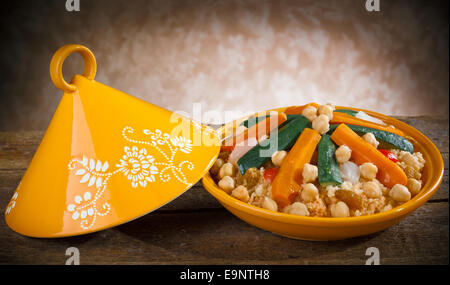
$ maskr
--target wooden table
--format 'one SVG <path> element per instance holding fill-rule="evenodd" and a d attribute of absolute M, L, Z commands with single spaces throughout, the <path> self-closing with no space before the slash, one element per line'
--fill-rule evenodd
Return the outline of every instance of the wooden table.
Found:
<path fill-rule="evenodd" d="M 211 196 L 202 187 L 200 183 L 171 203 L 160 209 L 139 219 L 111 229 L 78 237 L 55 239 L 38 239 L 25 237 L 15 233 L 6 226 L 3 216 L 0 220 L 0 264 L 64 264 L 67 258 L 65 254 L 68 247 L 78 247 L 81 264 L 334 264 L 365 264 L 367 247 L 376 247 L 380 250 L 381 264 L 449 264 L 449 188 L 448 165 L 449 155 L 448 118 L 414 117 L 401 117 L 400 119 L 412 125 L 431 138 L 441 152 L 445 162 L 445 176 L 439 190 L 429 201 L 400 223 L 384 231 L 367 236 L 340 241 L 326 242 L 311 242 L 288 239 L 259 229 L 249 225 L 229 213 Z M 0 208 L 2 215 L 14 191 L 25 171 L 43 135 L 43 132 L 0 132 Z"/>

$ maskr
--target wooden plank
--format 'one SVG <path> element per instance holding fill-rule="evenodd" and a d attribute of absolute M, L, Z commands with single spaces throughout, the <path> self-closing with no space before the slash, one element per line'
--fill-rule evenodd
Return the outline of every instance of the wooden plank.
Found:
<path fill-rule="evenodd" d="M 218 201 L 211 195 L 199 184 L 193 187 L 180 196 L 176 199 L 160 208 L 159 211 L 191 210 L 200 209 L 221 209 L 222 207 Z M 0 186 L 0 211 L 4 212 L 14 192 L 14 188 L 5 188 Z"/>
<path fill-rule="evenodd" d="M 380 250 L 381 264 L 448 264 L 449 236 L 448 203 L 434 203 L 426 205 L 398 224 L 384 231 L 368 236 L 333 242 L 314 242 L 289 239 L 259 229 L 249 225 L 222 209 L 199 211 L 187 211 L 183 213 L 165 212 L 157 212 L 134 221 L 115 228 L 83 236 L 57 239 L 34 239 L 17 235 L 7 228 L 2 218 L 0 221 L 1 242 L 4 246 L 0 247 L 0 264 L 63 264 L 66 258 L 65 253 L 66 248 L 73 246 L 80 250 L 82 264 L 261 264 L 364 264 L 366 259 L 365 252 L 368 247 L 376 247 Z"/>
<path fill-rule="evenodd" d="M 185 207 L 191 208 L 196 207 L 202 207 L 202 205 L 208 208 L 214 205 L 218 207 L 222 207 L 218 203 L 214 203 L 214 199 L 202 187 L 201 180 L 195 186 L 185 193 L 176 200 L 164 207 L 167 208 L 173 208 L 175 209 Z M 16 188 L 25 172 L 25 169 L 0 169 L 0 201 L 3 205 L 7 204 L 15 189 Z M 429 201 L 440 201 L 449 199 L 449 153 L 443 153 L 444 163 L 445 167 L 443 180 L 441 186 Z"/>
<path fill-rule="evenodd" d="M 160 209 L 165 210 L 190 209 L 203 208 L 221 208 L 222 206 L 216 201 L 214 197 L 207 192 L 203 187 L 200 180 L 197 184 L 173 201 Z M 19 183 L 21 178 L 26 170 L 0 170 L 0 209 L 5 208 Z M 443 201 L 448 201 L 449 197 L 449 170 L 445 168 L 443 181 L 440 187 L 428 202 Z"/>
<path fill-rule="evenodd" d="M 449 134 L 449 122 L 448 118 L 444 117 L 417 116 L 419 117 L 395 117 L 412 126 L 421 132 L 434 142 L 440 152 L 448 152 L 449 148 L 449 142 L 448 138 Z"/>
<path fill-rule="evenodd" d="M 25 173 L 25 169 L 0 169 L 0 203 L 8 200 L 11 196 Z M 181 199 L 180 205 L 185 205 L 187 202 L 187 200 L 191 200 L 196 205 L 190 205 L 189 207 L 205 205 L 211 205 L 211 199 L 204 198 L 204 196 L 208 197 L 209 196 L 203 188 L 200 180 L 192 189 L 188 191 L 175 201 L 165 207 L 172 207 L 179 208 L 178 204 L 178 200 Z M 431 201 L 440 201 L 449 198 L 449 168 L 448 170 L 449 162 L 449 152 L 442 154 L 444 161 L 444 177 L 441 185 L 439 188 L 430 200 Z M 200 190 L 201 194 L 193 194 L 190 192 L 198 191 L 196 190 Z M 198 200 L 192 198 L 193 196 L 197 197 L 199 195 L 203 197 Z M 199 203 L 195 203 L 196 200 Z"/>
<path fill-rule="evenodd" d="M 45 132 L 39 131 L 26 131 L 24 132 L 0 132 L 0 169 L 26 169 Z M 442 153 L 448 153 L 449 149 L 448 134 L 448 119 L 443 117 L 431 118 L 433 117 L 397 117 L 401 120 L 413 126 L 426 135 L 433 141 Z"/>

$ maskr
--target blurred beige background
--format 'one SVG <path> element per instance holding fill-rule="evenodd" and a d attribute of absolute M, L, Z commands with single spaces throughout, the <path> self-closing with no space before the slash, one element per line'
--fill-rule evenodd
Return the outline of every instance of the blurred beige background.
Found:
<path fill-rule="evenodd" d="M 448 115 L 449 74 L 448 1 L 404 1 L 380 0 L 382 11 L 369 13 L 365 9 L 365 0 L 307 1 L 148 1 L 81 0 L 81 12 L 65 12 L 65 0 L 43 1 L 13 1 L 2 8 L 1 27 L 2 37 L 0 103 L 0 130 L 44 130 L 48 124 L 61 96 L 50 80 L 48 68 L 52 54 L 63 44 L 80 43 L 89 47 L 95 54 L 98 64 L 96 80 L 168 109 L 192 113 L 193 103 L 200 103 L 202 110 L 239 111 L 248 112 L 282 106 L 302 104 L 313 101 L 366 108 L 394 115 Z M 64 67 L 65 78 L 82 71 L 83 65 L 80 56 L 69 56 Z"/>

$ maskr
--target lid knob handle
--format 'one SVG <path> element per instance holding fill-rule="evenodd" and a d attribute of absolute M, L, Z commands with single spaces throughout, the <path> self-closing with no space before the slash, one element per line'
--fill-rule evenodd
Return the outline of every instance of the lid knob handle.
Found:
<path fill-rule="evenodd" d="M 81 45 L 75 44 L 70 44 L 62 47 L 56 51 L 51 60 L 50 67 L 50 75 L 53 82 L 56 87 L 67 93 L 75 92 L 78 89 L 75 85 L 67 83 L 64 79 L 62 73 L 62 67 L 65 60 L 69 55 L 75 52 L 79 53 L 83 56 L 84 62 L 84 70 L 82 75 L 90 80 L 94 79 L 97 69 L 96 60 L 93 53 L 86 47 Z"/>

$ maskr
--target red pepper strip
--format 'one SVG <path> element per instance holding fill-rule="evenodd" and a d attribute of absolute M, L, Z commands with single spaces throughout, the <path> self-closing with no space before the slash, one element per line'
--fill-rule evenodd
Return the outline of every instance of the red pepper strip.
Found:
<path fill-rule="evenodd" d="M 394 162 L 398 162 L 398 159 L 395 154 L 394 154 L 388 150 L 384 149 L 379 149 L 379 151 L 389 159 Z"/>
<path fill-rule="evenodd" d="M 230 152 L 233 151 L 234 147 L 234 145 L 222 145 L 220 151 L 221 152 L 228 152 L 226 151 Z"/>
<path fill-rule="evenodd" d="M 269 168 L 264 171 L 264 177 L 270 184 L 274 180 L 279 171 L 279 168 Z"/>

